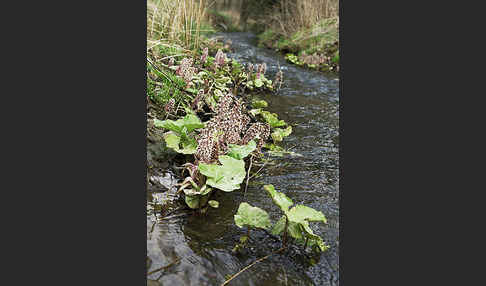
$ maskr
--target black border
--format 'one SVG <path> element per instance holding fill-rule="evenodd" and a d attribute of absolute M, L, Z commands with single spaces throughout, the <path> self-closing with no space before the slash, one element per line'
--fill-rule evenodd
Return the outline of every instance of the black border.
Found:
<path fill-rule="evenodd" d="M 11 38 L 4 38 L 5 45 L 12 48 L 3 54 L 12 60 L 2 84 L 11 90 L 4 93 L 4 99 L 14 102 L 1 105 L 12 114 L 3 121 L 10 126 L 2 134 L 6 147 L 3 194 L 13 197 L 2 200 L 11 229 L 3 228 L 4 233 L 13 237 L 3 255 L 11 266 L 3 275 L 19 284 L 46 282 L 53 285 L 67 283 L 121 285 L 144 285 L 146 278 L 146 141 L 146 92 L 146 1 L 84 1 L 73 3 L 31 3 L 3 9 L 14 18 L 5 25 Z M 468 67 L 457 68 L 454 64 L 477 60 L 464 39 L 478 38 L 464 35 L 476 26 L 467 21 L 474 12 L 467 4 L 468 11 L 456 3 L 450 7 L 423 2 L 353 1 L 347 4 L 348 19 L 344 17 L 344 2 L 340 1 L 340 281 L 343 286 L 345 264 L 347 285 L 397 285 L 396 281 L 409 285 L 422 284 L 422 277 L 435 264 L 464 261 L 444 256 L 463 251 L 460 242 L 449 241 L 463 235 L 456 233 L 431 234 L 439 226 L 447 230 L 460 224 L 442 225 L 459 214 L 457 203 L 442 216 L 436 214 L 444 208 L 447 190 L 454 193 L 453 200 L 462 196 L 462 182 L 470 182 L 451 170 L 469 167 L 466 163 L 450 162 L 451 153 L 466 150 L 471 146 L 459 146 L 465 129 L 471 122 L 458 123 L 472 104 L 461 97 L 466 94 L 478 95 L 470 86 Z M 446 270 L 433 277 L 447 279 L 461 269 Z M 348 83 L 346 93 L 350 99 L 344 113 L 344 69 Z"/>

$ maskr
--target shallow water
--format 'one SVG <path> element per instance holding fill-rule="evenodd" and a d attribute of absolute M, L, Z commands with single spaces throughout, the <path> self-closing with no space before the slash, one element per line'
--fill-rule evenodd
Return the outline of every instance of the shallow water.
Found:
<path fill-rule="evenodd" d="M 149 279 L 158 280 L 161 285 L 220 285 L 231 275 L 256 260 L 281 247 L 281 242 L 261 231 L 252 231 L 249 248 L 237 256 L 231 251 L 244 231 L 235 226 L 233 218 L 240 202 L 246 201 L 250 204 L 267 210 L 274 222 L 281 216 L 266 192 L 262 190 L 262 184 L 273 184 L 277 190 L 284 192 L 297 204 L 303 204 L 323 212 L 328 220 L 327 224 L 310 223 L 314 232 L 323 237 L 330 249 L 319 255 L 304 252 L 301 247 L 293 247 L 280 254 L 276 254 L 254 266 L 233 280 L 227 285 L 339 285 L 339 279 L 339 83 L 337 75 L 329 75 L 304 69 L 286 62 L 283 56 L 266 49 L 256 47 L 254 34 L 249 33 L 227 33 L 221 35 L 232 41 L 232 52 L 226 54 L 242 63 L 267 63 L 267 78 L 273 78 L 280 65 L 284 73 L 284 83 L 277 94 L 262 96 L 269 104 L 268 110 L 277 114 L 293 127 L 293 133 L 283 141 L 283 147 L 301 155 L 293 156 L 275 157 L 274 165 L 265 166 L 260 177 L 251 180 L 245 198 L 242 190 L 229 193 L 217 192 L 213 198 L 221 203 L 219 209 L 210 209 L 207 215 L 180 214 L 168 215 L 169 219 L 156 223 L 153 215 L 147 215 L 147 250 L 151 263 L 148 272 L 181 259 L 168 269 L 150 275 Z M 171 185 L 173 181 L 165 173 L 164 182 L 170 192 L 154 195 L 155 199 L 163 200 L 166 195 L 172 195 L 176 187 Z"/>

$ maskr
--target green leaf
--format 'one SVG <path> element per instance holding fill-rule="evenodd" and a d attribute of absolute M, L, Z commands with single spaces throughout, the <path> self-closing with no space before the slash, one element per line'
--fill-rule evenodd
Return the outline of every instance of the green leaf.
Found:
<path fill-rule="evenodd" d="M 286 54 L 285 58 L 291 62 L 293 63 L 297 63 L 298 59 L 298 57 L 296 55 L 289 53 L 287 54 Z"/>
<path fill-rule="evenodd" d="M 315 236 L 310 236 L 308 241 L 308 245 L 311 246 L 317 246 L 318 249 L 323 252 L 327 250 L 330 247 L 326 245 L 325 244 L 323 240 L 320 236 L 314 235 Z"/>
<path fill-rule="evenodd" d="M 264 100 L 253 100 L 252 103 L 252 107 L 255 108 L 261 108 L 268 107 L 268 103 Z"/>
<path fill-rule="evenodd" d="M 186 136 L 183 132 L 183 136 L 179 136 L 172 132 L 168 132 L 164 134 L 164 137 L 167 147 L 174 149 L 176 152 L 184 154 L 193 154 L 196 152 L 197 146 L 197 142 L 194 138 Z M 182 149 L 181 147 L 182 144 Z"/>
<path fill-rule="evenodd" d="M 177 133 L 180 133 L 182 129 L 182 127 L 181 127 L 174 122 L 176 121 L 170 120 L 166 120 L 162 121 L 157 119 L 154 119 L 154 125 L 155 127 L 167 129 L 173 131 Z"/>
<path fill-rule="evenodd" d="M 254 140 L 250 140 L 247 145 L 228 144 L 229 148 L 228 154 L 227 155 L 236 159 L 240 160 L 246 157 L 252 152 L 256 149 L 256 144 Z"/>
<path fill-rule="evenodd" d="M 184 190 L 185 195 L 194 196 L 200 195 L 203 196 L 209 194 L 212 190 L 212 189 L 207 187 L 207 185 L 204 185 L 204 186 L 199 189 L 201 190 L 196 190 L 195 188 L 185 189 Z"/>
<path fill-rule="evenodd" d="M 193 196 L 187 195 L 185 197 L 185 201 L 188 206 L 192 209 L 197 209 L 199 208 L 200 200 L 200 196 L 198 195 Z"/>
<path fill-rule="evenodd" d="M 255 116 L 261 113 L 262 110 L 260 109 L 252 109 L 248 112 Z"/>
<path fill-rule="evenodd" d="M 243 181 L 246 175 L 245 169 L 245 165 L 243 160 L 239 160 L 229 156 L 221 155 L 219 157 L 219 161 L 222 165 L 199 163 L 198 167 L 201 173 L 207 177 L 206 184 L 226 192 L 230 192 L 236 189 L 240 189 L 240 185 Z"/>
<path fill-rule="evenodd" d="M 175 132 L 179 134 L 183 133 L 183 128 L 185 127 L 187 131 L 187 133 L 189 133 L 195 129 L 202 128 L 204 127 L 204 125 L 196 115 L 192 114 L 188 114 L 183 118 L 179 119 L 176 121 L 171 120 L 167 120 L 161 121 L 157 119 L 154 119 L 154 126 L 157 127 L 167 129 Z"/>
<path fill-rule="evenodd" d="M 264 190 L 265 190 L 269 193 L 272 198 L 273 202 L 279 206 L 282 211 L 287 212 L 289 208 L 289 207 L 293 205 L 293 201 L 283 193 L 276 191 L 273 185 L 264 185 Z"/>
<path fill-rule="evenodd" d="M 259 78 L 257 79 L 255 79 L 254 83 L 255 87 L 259 87 L 263 86 L 263 81 Z"/>
<path fill-rule="evenodd" d="M 298 223 L 288 221 L 287 230 L 289 235 L 294 238 L 298 240 L 300 240 L 304 238 L 303 233 L 302 235 L 302 230 Z M 285 223 L 286 217 L 284 214 L 274 226 L 272 229 L 271 233 L 274 235 L 280 235 L 285 229 Z"/>
<path fill-rule="evenodd" d="M 210 206 L 214 208 L 218 208 L 219 206 L 219 202 L 214 200 L 209 200 L 208 203 Z"/>
<path fill-rule="evenodd" d="M 292 128 L 293 127 L 289 126 L 285 129 L 277 128 L 275 128 L 271 135 L 274 142 L 279 142 L 283 140 L 283 138 L 289 136 L 292 132 Z"/>
<path fill-rule="evenodd" d="M 270 124 L 270 126 L 274 128 L 277 127 L 285 126 L 286 124 L 287 123 L 283 120 L 278 120 L 278 115 L 274 113 L 271 113 L 267 111 L 262 111 L 261 114 L 265 121 Z"/>
<path fill-rule="evenodd" d="M 283 232 L 285 228 L 285 223 L 286 217 L 284 214 L 277 222 L 273 227 L 271 233 L 274 235 L 279 235 Z"/>
<path fill-rule="evenodd" d="M 197 209 L 203 207 L 208 203 L 209 195 L 212 189 L 207 187 L 207 185 L 204 185 L 200 190 L 200 191 L 193 189 L 195 188 L 188 189 L 184 189 L 185 197 L 185 201 L 188 206 L 192 209 Z"/>
<path fill-rule="evenodd" d="M 292 237 L 298 240 L 300 240 L 304 238 L 300 224 L 293 222 L 289 221 L 288 223 L 288 227 L 287 227 L 289 235 Z"/>
<path fill-rule="evenodd" d="M 299 224 L 301 225 L 304 232 L 305 237 L 308 239 L 308 245 L 311 246 L 316 246 L 321 250 L 319 251 L 323 251 L 327 250 L 328 246 L 325 245 L 321 237 L 313 233 L 313 232 L 308 223 L 309 222 L 304 222 L 306 223 Z"/>
<path fill-rule="evenodd" d="M 297 205 L 291 209 L 287 213 L 288 219 L 291 221 L 299 223 L 304 223 L 307 221 L 319 221 L 324 223 L 328 223 L 323 213 L 312 208 L 302 205 Z"/>
<path fill-rule="evenodd" d="M 271 225 L 268 213 L 265 211 L 257 207 L 254 207 L 245 202 L 244 202 L 239 205 L 238 211 L 236 215 L 234 215 L 234 220 L 236 225 L 241 228 L 245 226 L 251 226 L 249 227 L 268 229 Z"/>
<path fill-rule="evenodd" d="M 199 93 L 197 92 L 199 91 L 193 88 L 186 88 L 185 91 L 195 94 Z"/>
<path fill-rule="evenodd" d="M 273 143 L 265 143 L 263 147 L 268 149 L 272 151 L 284 151 L 284 149 L 280 146 L 276 145 Z"/>
<path fill-rule="evenodd" d="M 171 148 L 175 150 L 179 150 L 180 137 L 175 134 L 176 133 L 169 132 L 164 135 L 164 137 L 167 147 Z"/>
<path fill-rule="evenodd" d="M 338 63 L 339 61 L 339 51 L 336 51 L 336 52 L 333 58 L 332 57 L 332 61 L 335 63 Z"/>

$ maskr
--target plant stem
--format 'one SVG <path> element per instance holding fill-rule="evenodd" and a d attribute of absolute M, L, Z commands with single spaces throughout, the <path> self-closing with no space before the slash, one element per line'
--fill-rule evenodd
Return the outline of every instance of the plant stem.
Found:
<path fill-rule="evenodd" d="M 250 163 L 247 173 L 247 177 L 246 184 L 245 188 L 244 197 L 245 198 L 248 186 L 248 184 L 250 177 L 250 171 L 252 167 L 252 161 L 253 155 L 251 155 L 250 158 Z"/>
<path fill-rule="evenodd" d="M 308 237 L 307 236 L 305 241 L 304 248 L 304 252 L 306 249 L 308 241 Z"/>
<path fill-rule="evenodd" d="M 285 226 L 283 240 L 283 247 L 286 247 L 287 241 L 288 224 L 288 219 L 286 215 L 285 218 L 286 219 Z"/>

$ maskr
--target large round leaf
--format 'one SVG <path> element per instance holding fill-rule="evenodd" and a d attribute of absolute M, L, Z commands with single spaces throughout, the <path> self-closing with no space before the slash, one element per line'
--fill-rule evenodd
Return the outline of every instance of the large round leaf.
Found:
<path fill-rule="evenodd" d="M 245 165 L 243 160 L 238 160 L 232 157 L 224 155 L 219 156 L 219 160 L 222 165 L 199 163 L 198 167 L 200 172 L 207 177 L 206 184 L 226 192 L 230 192 L 236 189 L 240 189 L 240 185 L 243 181 L 246 175 L 245 169 Z"/>
<path fill-rule="evenodd" d="M 271 185 L 264 185 L 264 190 L 266 190 L 270 195 L 275 204 L 277 204 L 283 212 L 287 212 L 289 208 L 289 207 L 293 205 L 293 201 L 283 193 L 281 193 L 275 190 L 274 186 L 270 184 Z"/>
<path fill-rule="evenodd" d="M 235 224 L 242 229 L 245 226 L 249 226 L 255 228 L 259 228 L 268 229 L 271 225 L 268 213 L 265 211 L 257 207 L 254 207 L 245 202 L 242 202 L 239 207 L 237 213 L 234 217 Z"/>
<path fill-rule="evenodd" d="M 234 158 L 239 160 L 243 159 L 256 149 L 256 144 L 254 140 L 250 140 L 247 145 L 228 144 L 229 148 L 228 155 Z"/>

